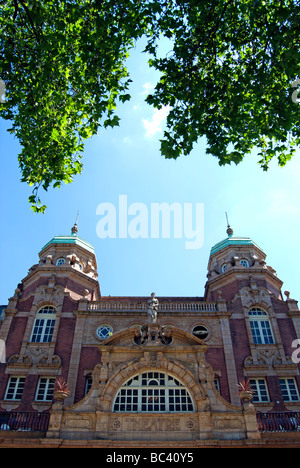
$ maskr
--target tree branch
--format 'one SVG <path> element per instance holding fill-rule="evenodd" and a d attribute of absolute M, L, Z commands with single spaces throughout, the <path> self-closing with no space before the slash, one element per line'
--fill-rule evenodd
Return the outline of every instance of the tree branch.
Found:
<path fill-rule="evenodd" d="M 28 18 L 35 36 L 38 41 L 39 41 L 39 34 L 36 29 L 33 19 L 32 19 L 30 11 L 25 3 L 21 0 L 14 0 L 15 4 L 16 5 L 18 1 L 22 6 L 23 7 Z"/>

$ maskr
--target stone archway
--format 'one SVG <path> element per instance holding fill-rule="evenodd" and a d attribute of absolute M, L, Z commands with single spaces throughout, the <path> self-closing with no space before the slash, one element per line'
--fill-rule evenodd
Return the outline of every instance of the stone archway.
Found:
<path fill-rule="evenodd" d="M 112 412 L 112 405 L 117 392 L 122 385 L 130 378 L 140 373 L 152 371 L 157 372 L 164 372 L 173 376 L 179 380 L 188 390 L 194 404 L 195 412 L 203 411 L 206 403 L 206 399 L 204 391 L 199 382 L 191 372 L 182 364 L 175 360 L 165 358 L 162 352 L 145 352 L 143 357 L 138 360 L 134 360 L 124 365 L 114 373 L 103 387 L 101 393 L 99 391 L 98 403 L 97 408 L 101 411 L 108 412 Z"/>

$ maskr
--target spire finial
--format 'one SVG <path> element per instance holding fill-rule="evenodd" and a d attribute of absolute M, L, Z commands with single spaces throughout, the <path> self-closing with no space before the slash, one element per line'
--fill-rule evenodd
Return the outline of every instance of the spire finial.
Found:
<path fill-rule="evenodd" d="M 77 223 L 79 215 L 79 211 L 77 211 L 77 215 L 76 218 L 75 223 L 71 230 L 72 235 L 77 235 L 78 230 Z"/>
<path fill-rule="evenodd" d="M 233 230 L 230 225 L 228 220 L 228 216 L 226 211 L 225 213 L 227 222 L 227 228 L 226 232 L 229 238 L 230 237 L 233 235 Z"/>

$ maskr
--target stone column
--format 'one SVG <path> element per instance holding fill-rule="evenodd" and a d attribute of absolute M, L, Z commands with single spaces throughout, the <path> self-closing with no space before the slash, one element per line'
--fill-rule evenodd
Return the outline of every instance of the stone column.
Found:
<path fill-rule="evenodd" d="M 80 360 L 83 337 L 84 328 L 85 324 L 86 316 L 85 314 L 76 313 L 76 325 L 75 329 L 73 342 L 68 375 L 67 379 L 71 392 L 71 394 L 67 397 L 66 402 L 67 406 L 74 404 L 76 386 L 79 364 Z"/>
<path fill-rule="evenodd" d="M 230 330 L 228 317 L 220 317 L 220 322 L 222 334 L 224 349 L 225 360 L 228 378 L 229 391 L 231 400 L 231 403 L 237 406 L 241 405 L 238 393 L 238 383 L 234 355 Z"/>

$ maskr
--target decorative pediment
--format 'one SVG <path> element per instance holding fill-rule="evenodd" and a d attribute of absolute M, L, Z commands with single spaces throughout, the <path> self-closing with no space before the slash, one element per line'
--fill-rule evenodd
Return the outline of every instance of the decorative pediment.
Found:
<path fill-rule="evenodd" d="M 137 349 L 141 347 L 168 347 L 176 344 L 176 346 L 194 346 L 201 347 L 206 350 L 207 346 L 204 341 L 185 331 L 171 326 L 160 325 L 159 323 L 147 323 L 147 324 L 130 328 L 126 330 L 124 330 L 112 335 L 108 338 L 99 346 L 99 350 L 101 351 L 110 346 L 128 347 Z"/>

